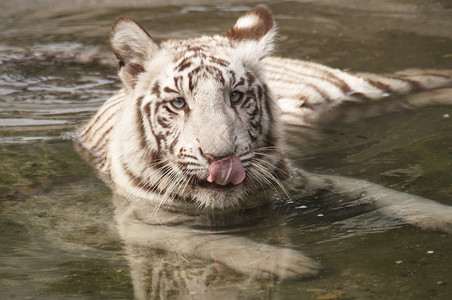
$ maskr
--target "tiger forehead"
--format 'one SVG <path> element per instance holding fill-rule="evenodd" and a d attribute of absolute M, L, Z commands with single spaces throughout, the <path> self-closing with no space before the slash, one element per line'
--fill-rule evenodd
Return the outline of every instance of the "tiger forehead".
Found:
<path fill-rule="evenodd" d="M 172 40 L 167 42 L 166 47 L 168 49 L 173 53 L 173 62 L 178 63 L 190 60 L 197 60 L 201 62 L 218 62 L 222 65 L 227 66 L 229 63 L 226 58 L 228 57 L 229 51 L 232 47 L 230 40 L 220 36 L 204 36 L 202 37 L 184 40 Z"/>
<path fill-rule="evenodd" d="M 183 55 L 186 51 L 217 51 L 223 48 L 231 48 L 233 43 L 229 39 L 219 35 L 214 35 L 212 36 L 204 36 L 187 39 L 174 40 L 167 40 L 164 44 L 165 48 L 173 49 Z"/>
<path fill-rule="evenodd" d="M 200 70 L 206 71 L 210 70 L 215 69 L 219 71 L 219 69 L 224 69 L 230 65 L 230 61 L 223 57 L 220 57 L 205 53 L 200 54 L 199 52 L 195 54 L 189 54 L 181 58 L 175 62 L 175 70 L 179 72 L 183 72 L 187 69 L 192 69 L 194 68 Z"/>

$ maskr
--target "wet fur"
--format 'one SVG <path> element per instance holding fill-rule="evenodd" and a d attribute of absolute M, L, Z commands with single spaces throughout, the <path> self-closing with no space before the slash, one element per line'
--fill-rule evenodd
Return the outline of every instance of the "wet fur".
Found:
<path fill-rule="evenodd" d="M 421 197 L 396 191 L 365 181 L 335 176 L 320 175 L 292 169 L 285 155 L 284 126 L 303 128 L 312 126 L 321 114 L 347 101 L 372 101 L 385 98 L 388 94 L 405 93 L 452 86 L 452 71 L 408 70 L 391 75 L 353 74 L 310 62 L 267 56 L 273 51 L 276 28 L 270 11 L 259 6 L 239 18 L 235 26 L 221 35 L 207 36 L 184 40 L 169 40 L 157 45 L 143 28 L 128 18 L 118 18 L 113 26 L 111 36 L 112 47 L 120 63 L 119 75 L 123 83 L 123 89 L 106 102 L 78 133 L 78 143 L 90 156 L 97 169 L 111 183 L 115 192 L 124 197 L 117 207 L 117 217 L 121 234 L 127 244 L 144 246 L 214 260 L 241 273 L 260 278 L 286 279 L 310 277 L 317 273 L 319 264 L 298 251 L 274 246 L 227 234 L 220 237 L 207 231 L 196 230 L 189 226 L 198 215 L 244 210 L 268 203 L 270 197 L 249 197 L 265 190 L 285 190 L 284 181 L 291 177 L 298 188 L 305 190 L 329 189 L 347 196 L 357 203 L 371 203 L 389 215 L 422 228 L 452 232 L 452 208 Z M 203 153 L 219 157 L 235 152 L 241 159 L 247 175 L 244 183 L 230 189 L 204 189 L 202 185 L 209 165 Z M 240 105 L 232 105 L 227 96 L 235 89 L 240 89 L 246 98 Z M 172 99 L 183 96 L 189 105 L 180 111 L 171 106 Z"/>

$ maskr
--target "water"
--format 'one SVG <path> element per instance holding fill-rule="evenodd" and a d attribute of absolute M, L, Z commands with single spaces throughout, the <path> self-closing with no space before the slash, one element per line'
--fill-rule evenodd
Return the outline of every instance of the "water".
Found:
<path fill-rule="evenodd" d="M 424 231 L 388 218 L 368 207 L 338 209 L 339 196 L 327 194 L 285 201 L 276 212 L 268 212 L 248 224 L 226 228 L 240 235 L 291 246 L 319 260 L 324 268 L 320 276 L 312 280 L 277 283 L 252 280 L 219 270 L 218 266 L 195 259 L 130 247 L 122 242 L 117 232 L 111 192 L 74 150 L 71 139 L 73 130 L 89 117 L 119 86 L 115 68 L 107 64 L 113 59 L 108 46 L 109 27 L 116 16 L 125 15 L 135 18 L 158 39 L 182 37 L 202 32 L 218 32 L 228 29 L 241 13 L 254 6 L 253 1 L 243 1 L 238 4 L 206 4 L 202 1 L 173 1 L 171 7 L 163 1 L 133 1 L 127 6 L 113 0 L 95 4 L 81 0 L 77 6 L 69 6 L 56 1 L 2 1 L 0 8 L 0 299 L 130 299 L 140 295 L 159 270 L 160 292 L 170 298 L 210 299 L 215 298 L 288 299 L 449 299 L 452 295 L 452 241 L 449 235 L 438 232 Z M 279 53 L 285 56 L 314 60 L 336 67 L 359 71 L 388 72 L 411 67 L 436 68 L 452 68 L 452 7 L 448 1 L 395 0 L 391 1 L 344 1 L 268 2 L 280 27 Z M 380 103 L 360 106 L 351 105 L 325 119 L 316 137 L 302 143 L 294 141 L 294 162 L 310 170 L 367 179 L 392 188 L 420 195 L 452 205 L 452 139 L 451 106 L 441 105 L 408 109 L 402 105 Z M 90 53 L 98 51 L 106 53 L 102 61 L 89 62 Z M 183 284 L 168 285 L 177 281 L 176 275 L 192 278 Z M 83 57 L 75 57 L 70 53 L 80 53 L 80 48 L 85 51 Z M 133 262 L 139 262 L 140 268 L 133 268 Z M 139 277 L 144 285 L 136 285 Z"/>

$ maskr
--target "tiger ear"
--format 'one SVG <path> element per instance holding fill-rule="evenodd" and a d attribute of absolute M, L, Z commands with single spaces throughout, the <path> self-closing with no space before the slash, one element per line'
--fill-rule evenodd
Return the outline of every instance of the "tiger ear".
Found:
<path fill-rule="evenodd" d="M 136 22 L 126 17 L 121 17 L 116 19 L 112 26 L 110 34 L 110 42 L 115 55 L 119 61 L 120 69 L 119 76 L 125 85 L 132 88 L 134 87 L 139 74 L 145 71 L 144 63 L 154 55 L 159 50 L 159 46 L 155 43 L 149 34 Z"/>
<path fill-rule="evenodd" d="M 274 23 L 272 13 L 269 9 L 262 7 L 256 7 L 243 15 L 242 15 L 231 29 L 224 33 L 224 36 L 234 41 L 238 42 L 238 47 L 243 46 L 249 50 L 253 55 L 257 55 L 260 60 L 271 53 L 274 48 L 274 40 L 276 36 L 276 27 Z"/>

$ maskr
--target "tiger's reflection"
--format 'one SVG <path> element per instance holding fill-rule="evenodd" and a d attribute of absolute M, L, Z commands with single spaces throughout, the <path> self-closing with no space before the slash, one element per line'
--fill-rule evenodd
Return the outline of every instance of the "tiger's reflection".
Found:
<path fill-rule="evenodd" d="M 222 299 L 248 298 L 264 293 L 266 297 L 274 293 L 276 288 L 271 281 L 256 281 L 251 277 L 279 278 L 277 270 L 271 270 L 273 261 L 267 254 L 279 251 L 277 269 L 282 264 L 291 265 L 292 255 L 298 251 L 269 245 L 284 246 L 290 244 L 282 226 L 276 226 L 283 222 L 284 216 L 276 211 L 271 204 L 261 207 L 228 213 L 215 214 L 201 211 L 197 214 L 186 212 L 182 213 L 155 207 L 147 202 L 128 201 L 123 197 L 115 195 L 113 199 L 118 230 L 125 244 L 125 251 L 129 262 L 135 297 L 139 299 L 176 298 L 197 297 L 201 295 L 205 297 L 221 295 Z M 263 277 L 255 268 L 262 268 L 268 275 Z M 266 234 L 260 234 L 264 229 Z"/>

